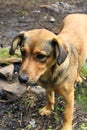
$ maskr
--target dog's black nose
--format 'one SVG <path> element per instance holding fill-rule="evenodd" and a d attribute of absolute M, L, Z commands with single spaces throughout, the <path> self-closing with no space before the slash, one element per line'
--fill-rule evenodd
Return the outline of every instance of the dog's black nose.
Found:
<path fill-rule="evenodd" d="M 20 76 L 19 74 L 19 78 L 18 76 L 20 83 L 27 83 L 29 79 L 28 75 L 26 74 L 21 74 Z"/>

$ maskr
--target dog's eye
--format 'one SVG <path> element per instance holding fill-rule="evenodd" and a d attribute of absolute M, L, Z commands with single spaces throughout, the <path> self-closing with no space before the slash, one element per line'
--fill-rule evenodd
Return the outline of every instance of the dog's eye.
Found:
<path fill-rule="evenodd" d="M 42 54 L 37 54 L 35 57 L 36 60 L 42 62 L 46 61 L 47 57 L 46 55 Z"/>

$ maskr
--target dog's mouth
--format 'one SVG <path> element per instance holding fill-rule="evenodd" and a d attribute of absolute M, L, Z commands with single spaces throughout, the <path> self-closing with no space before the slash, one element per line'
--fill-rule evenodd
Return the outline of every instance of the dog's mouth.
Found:
<path fill-rule="evenodd" d="M 28 88 L 29 86 L 32 87 L 37 86 L 37 82 L 21 82 L 19 79 L 20 84 L 25 84 Z"/>
<path fill-rule="evenodd" d="M 37 85 L 37 83 L 35 82 L 31 83 L 33 82 L 27 82 L 26 85 L 32 87 L 38 86 Z"/>
<path fill-rule="evenodd" d="M 22 84 L 25 84 L 27 86 L 36 86 L 37 84 L 37 82 L 32 80 L 33 81 L 30 81 L 28 76 L 23 74 L 21 75 L 19 75 L 18 80 L 19 78 L 19 82 Z"/>

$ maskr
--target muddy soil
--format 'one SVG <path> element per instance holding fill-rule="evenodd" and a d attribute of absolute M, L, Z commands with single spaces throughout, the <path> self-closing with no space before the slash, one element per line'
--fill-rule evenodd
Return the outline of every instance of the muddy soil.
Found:
<path fill-rule="evenodd" d="M 5 47 L 11 45 L 12 40 L 20 31 L 33 29 L 38 28 L 46 28 L 56 33 L 58 32 L 58 29 L 60 24 L 62 20 L 67 14 L 74 13 L 87 13 L 87 1 L 85 0 L 70 0 L 41 0 L 0 0 L 0 47 L 4 46 Z M 61 97 L 57 95 L 56 98 L 55 110 L 54 111 L 49 117 L 45 117 L 47 116 L 41 117 L 38 113 L 39 109 L 44 105 L 46 101 L 45 96 L 44 94 L 37 95 L 31 92 L 26 92 L 23 96 L 19 98 L 14 101 L 8 103 L 4 102 L 0 102 L 0 130 L 60 130 L 63 120 L 64 107 L 63 109 L 64 103 L 62 98 L 61 100 Z M 81 106 L 79 106 L 76 102 L 75 107 L 75 109 L 73 123 L 73 129 L 76 130 L 86 130 L 85 126 L 87 126 L 87 112 L 84 111 Z M 2 101 L 2 99 L 6 100 L 6 92 L 5 95 L 1 94 L 0 93 L 0 98 Z M 42 5 L 49 5 L 52 7 L 50 8 L 42 8 Z"/>

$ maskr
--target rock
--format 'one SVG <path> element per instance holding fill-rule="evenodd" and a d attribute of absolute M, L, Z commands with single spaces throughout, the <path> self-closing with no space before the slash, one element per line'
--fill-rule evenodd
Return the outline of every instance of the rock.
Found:
<path fill-rule="evenodd" d="M 27 91 L 31 91 L 36 94 L 38 94 L 45 93 L 45 89 L 39 86 L 35 86 L 35 87 L 28 86 Z"/>
<path fill-rule="evenodd" d="M 17 82 L 18 83 L 11 83 L 11 84 L 3 80 L 0 80 L 0 92 L 4 91 L 8 93 L 8 94 L 12 94 L 18 97 L 20 97 L 26 90 L 26 86 L 25 85 L 21 85 L 21 84 Z"/>
<path fill-rule="evenodd" d="M 7 79 L 11 78 L 14 70 L 14 65 L 12 63 L 11 65 L 4 67 L 3 66 L 0 70 L 0 79 L 4 79 L 2 78 Z"/>
<path fill-rule="evenodd" d="M 11 65 L 4 67 L 3 66 L 0 70 L 0 96 L 4 98 L 2 99 L 1 97 L 2 101 L 3 99 L 6 100 L 13 100 L 14 96 L 16 99 L 16 97 L 20 97 L 26 90 L 26 86 L 22 85 L 16 81 L 16 83 L 10 83 L 7 81 L 12 80 L 12 77 L 14 69 L 14 65 L 12 63 Z"/>

